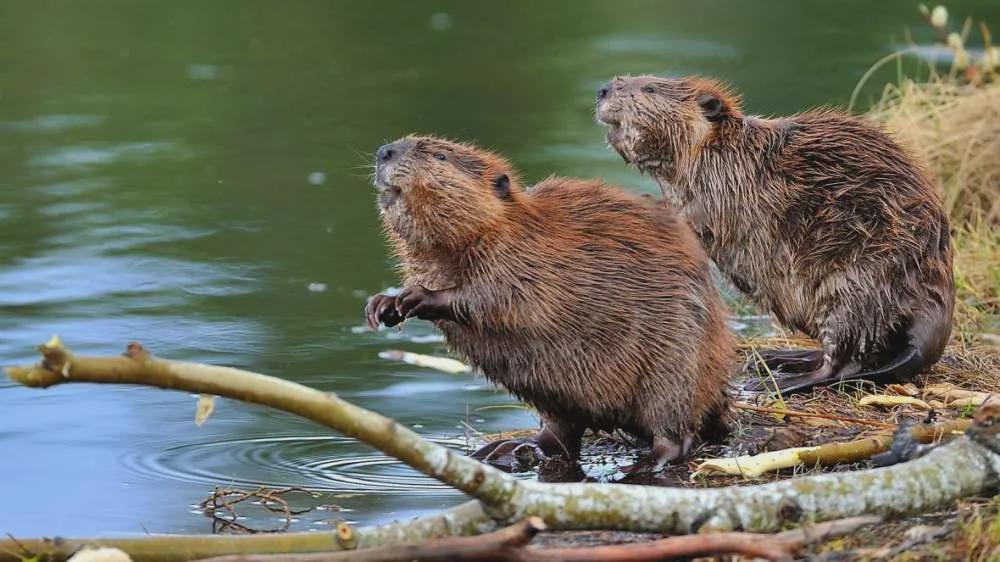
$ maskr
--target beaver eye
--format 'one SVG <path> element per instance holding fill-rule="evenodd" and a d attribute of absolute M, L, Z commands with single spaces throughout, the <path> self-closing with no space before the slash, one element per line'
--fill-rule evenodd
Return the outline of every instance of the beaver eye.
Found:
<path fill-rule="evenodd" d="M 444 153 L 439 152 L 434 154 L 434 158 L 442 161 L 446 160 L 446 157 Z"/>
<path fill-rule="evenodd" d="M 641 90 L 646 93 L 655 93 L 655 88 L 651 86 L 642 86 Z"/>

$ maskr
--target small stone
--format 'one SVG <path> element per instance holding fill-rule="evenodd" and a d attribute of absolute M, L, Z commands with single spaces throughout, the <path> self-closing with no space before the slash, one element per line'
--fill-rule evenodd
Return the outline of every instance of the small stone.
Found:
<path fill-rule="evenodd" d="M 316 171 L 318 172 L 313 172 L 308 175 L 308 181 L 311 185 L 318 186 L 323 185 L 326 181 L 327 177 L 324 172 Z"/>
<path fill-rule="evenodd" d="M 68 562 L 130 562 L 133 560 L 124 551 L 114 548 L 85 548 L 79 551 L 70 558 Z"/>

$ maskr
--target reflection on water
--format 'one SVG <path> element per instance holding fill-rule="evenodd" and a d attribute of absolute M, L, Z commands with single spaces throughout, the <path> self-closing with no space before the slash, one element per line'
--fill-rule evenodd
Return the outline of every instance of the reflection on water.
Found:
<path fill-rule="evenodd" d="M 557 3 L 422 3 L 298 2 L 125 3 L 107 0 L 94 3 L 3 3 L 0 9 L 0 285 L 0 365 L 34 360 L 33 347 L 56 332 L 79 353 L 118 353 L 133 339 L 166 357 L 239 366 L 308 384 L 388 415 L 447 446 L 464 449 L 466 425 L 481 432 L 537 425 L 525 409 L 482 409 L 511 401 L 482 380 L 381 361 L 377 354 L 387 348 L 443 354 L 440 338 L 426 323 L 372 333 L 360 327 L 365 296 L 398 283 L 377 222 L 367 177 L 370 151 L 386 140 L 417 130 L 477 141 L 510 155 L 530 182 L 554 173 L 604 177 L 639 192 L 656 189 L 603 146 L 603 131 L 592 122 L 592 95 L 599 84 L 618 72 L 699 73 L 724 76 L 739 86 L 752 110 L 789 113 L 814 104 L 844 102 L 862 71 L 893 47 L 893 35 L 919 19 L 913 2 L 765 3 L 574 2 L 572 12 Z M 216 485 L 300 485 L 319 491 L 361 523 L 408 517 L 454 505 L 462 496 L 362 446 L 289 415 L 222 399 L 204 427 L 193 426 L 194 396 L 149 389 L 68 385 L 42 392 L 19 388 L 0 380 L 0 531 L 20 536 L 207 532 L 211 522 L 190 510 Z M 987 19 L 1000 19 L 998 4 L 985 0 L 948 7 Z"/>

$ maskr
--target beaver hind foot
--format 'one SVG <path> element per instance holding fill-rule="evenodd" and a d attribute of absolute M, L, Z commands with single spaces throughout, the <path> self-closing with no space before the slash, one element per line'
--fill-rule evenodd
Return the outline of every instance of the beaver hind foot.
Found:
<path fill-rule="evenodd" d="M 769 372 L 798 373 L 813 371 L 819 368 L 823 363 L 823 351 L 816 349 L 801 350 L 793 349 L 770 349 L 757 352 Z M 755 367 L 758 363 L 757 357 L 749 357 L 747 368 Z"/>
<path fill-rule="evenodd" d="M 584 427 L 571 423 L 547 421 L 544 426 L 535 436 L 522 438 L 504 439 L 491 442 L 471 454 L 470 457 L 507 471 L 525 470 L 542 461 L 559 456 L 568 461 L 575 461 L 579 459 Z"/>
<path fill-rule="evenodd" d="M 771 354 L 770 362 L 765 358 L 765 363 L 775 376 L 777 391 L 784 395 L 805 392 L 817 386 L 862 381 L 870 381 L 880 385 L 907 380 L 938 358 L 926 358 L 916 346 L 907 344 L 899 353 L 883 366 L 863 371 L 858 361 L 850 361 L 837 366 L 835 361 L 818 351 L 822 365 L 817 368 L 784 376 L 783 373 L 796 373 L 795 368 L 806 364 L 810 356 L 804 354 L 800 356 Z M 745 391 L 757 392 L 771 390 L 765 379 L 759 379 L 748 382 L 744 387 Z"/>

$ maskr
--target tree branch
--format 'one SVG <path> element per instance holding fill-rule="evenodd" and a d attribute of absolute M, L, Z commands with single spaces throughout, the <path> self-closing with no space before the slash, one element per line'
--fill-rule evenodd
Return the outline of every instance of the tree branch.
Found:
<path fill-rule="evenodd" d="M 134 343 L 124 357 L 76 357 L 56 339 L 41 347 L 43 362 L 37 366 L 7 369 L 12 379 L 28 386 L 47 387 L 68 382 L 138 384 L 202 394 L 214 394 L 270 406 L 302 416 L 359 439 L 480 500 L 439 515 L 408 523 L 356 530 L 343 526 L 336 537 L 309 533 L 305 546 L 293 543 L 291 535 L 193 538 L 156 537 L 129 541 L 98 541 L 103 545 L 118 546 L 138 559 L 152 559 L 147 540 L 160 545 L 156 558 L 161 559 L 171 541 L 203 540 L 195 557 L 193 550 L 172 558 L 178 560 L 232 553 L 336 550 L 425 540 L 429 537 L 480 533 L 491 530 L 492 520 L 503 524 L 537 515 L 553 530 L 619 530 L 673 534 L 740 529 L 753 532 L 773 532 L 790 523 L 806 523 L 873 513 L 889 516 L 947 508 L 957 499 L 990 491 L 998 482 L 1000 440 L 993 431 L 993 421 L 977 421 L 966 434 L 912 461 L 880 469 L 818 475 L 753 486 L 701 489 L 660 488 L 617 484 L 550 484 L 519 480 L 431 443 L 393 421 L 328 394 L 286 381 L 240 370 L 156 359 Z M 12 542 L 0 542 L 0 561 L 17 560 L 2 553 L 18 549 Z M 43 541 L 22 541 L 30 549 L 51 550 Z"/>
<path fill-rule="evenodd" d="M 226 556 L 206 559 L 199 562 L 359 562 L 410 561 L 431 562 L 512 560 L 535 535 L 546 528 L 541 518 L 531 517 L 507 527 L 481 536 L 438 539 L 422 544 L 410 544 L 367 549 L 349 552 L 304 554 L 293 556 L 281 554 L 268 555 Z"/>
<path fill-rule="evenodd" d="M 345 525 L 339 525 L 335 533 L 308 532 L 241 535 L 154 535 L 140 538 L 82 539 L 51 538 L 29 539 L 13 539 L 0 541 L 0 562 L 22 562 L 36 555 L 42 560 L 53 562 L 64 561 L 81 548 L 99 546 L 123 550 L 131 556 L 134 562 L 183 562 L 205 558 L 238 554 L 332 552 L 386 544 L 419 543 L 436 537 L 470 535 L 476 535 L 492 531 L 497 527 L 494 521 L 484 513 L 478 501 L 471 501 L 434 515 L 419 518 L 403 523 L 398 522 L 384 525 L 354 529 Z"/>
<path fill-rule="evenodd" d="M 320 553 L 289 556 L 285 555 L 227 556 L 198 561 L 203 562 L 396 562 L 415 560 L 422 562 L 552 562 L 563 561 L 586 562 L 644 562 L 685 557 L 732 554 L 771 560 L 787 560 L 807 545 L 824 541 L 882 521 L 879 517 L 866 516 L 833 521 L 775 534 L 743 533 L 734 532 L 691 535 L 630 544 L 588 547 L 555 548 L 525 547 L 535 534 L 546 528 L 540 518 L 530 518 L 502 530 L 479 537 L 451 538 L 432 541 L 425 544 L 375 548 L 349 553 Z"/>

